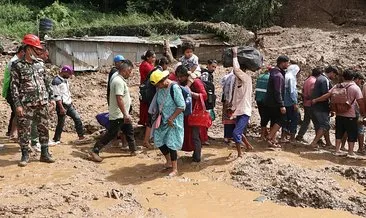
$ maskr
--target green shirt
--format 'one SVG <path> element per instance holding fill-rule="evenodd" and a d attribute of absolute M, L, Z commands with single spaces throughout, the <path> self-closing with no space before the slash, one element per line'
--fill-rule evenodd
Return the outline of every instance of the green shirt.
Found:
<path fill-rule="evenodd" d="M 4 98 L 11 97 L 7 95 L 9 95 L 11 78 L 11 72 L 10 74 L 11 67 L 13 63 L 14 62 L 19 59 L 17 55 L 14 55 L 11 59 L 6 66 L 4 73 L 3 85 L 2 94 L 2 95 Z"/>
<path fill-rule="evenodd" d="M 111 82 L 110 96 L 109 99 L 109 119 L 111 120 L 122 119 L 123 117 L 122 111 L 120 109 L 117 102 L 116 96 L 122 96 L 125 109 L 126 112 L 128 112 L 131 104 L 131 99 L 128 87 L 126 81 L 122 76 L 118 74 L 118 75 L 113 78 Z"/>
<path fill-rule="evenodd" d="M 7 98 L 10 85 L 10 71 L 7 65 L 4 72 L 3 86 L 2 91 L 2 96 L 5 98 Z"/>

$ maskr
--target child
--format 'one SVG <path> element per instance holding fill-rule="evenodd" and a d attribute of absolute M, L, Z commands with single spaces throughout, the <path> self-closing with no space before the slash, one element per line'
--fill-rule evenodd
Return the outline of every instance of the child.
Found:
<path fill-rule="evenodd" d="M 217 61 L 213 59 L 211 59 L 207 61 L 207 69 L 203 69 L 201 75 L 201 80 L 204 82 L 209 82 L 213 83 L 214 81 L 214 79 L 213 74 L 217 67 Z"/>
<path fill-rule="evenodd" d="M 214 81 L 213 74 L 217 67 L 217 62 L 218 61 L 211 59 L 207 61 L 207 69 L 204 69 L 202 70 L 201 79 L 205 84 L 209 84 L 210 86 L 208 87 L 212 87 L 214 92 Z M 201 140 L 203 145 L 209 145 L 208 138 L 208 129 L 206 128 L 201 128 L 200 133 Z M 211 108 L 207 110 L 210 112 L 211 118 L 213 121 L 215 118 L 215 114 L 213 108 Z M 217 99 L 213 99 L 214 102 Z"/>
<path fill-rule="evenodd" d="M 201 70 L 199 65 L 199 61 L 198 57 L 194 54 L 193 55 L 194 50 L 194 46 L 192 43 L 188 42 L 184 43 L 183 43 L 182 47 L 183 53 L 184 54 L 179 60 L 182 64 L 184 66 L 189 70 L 190 77 L 187 85 L 190 86 L 196 78 L 200 78 L 201 74 Z"/>

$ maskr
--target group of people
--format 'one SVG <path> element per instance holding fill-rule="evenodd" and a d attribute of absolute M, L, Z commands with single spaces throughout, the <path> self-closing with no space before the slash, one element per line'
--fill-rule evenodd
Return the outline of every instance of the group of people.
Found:
<path fill-rule="evenodd" d="M 19 142 L 21 149 L 22 156 L 19 165 L 23 167 L 27 165 L 29 161 L 29 153 L 33 151 L 41 153 L 40 158 L 41 162 L 53 163 L 54 159 L 49 152 L 49 145 L 54 145 L 60 143 L 62 133 L 66 115 L 71 117 L 74 120 L 76 129 L 80 140 L 84 140 L 84 128 L 79 115 L 73 106 L 68 79 L 72 76 L 74 71 L 71 66 L 63 66 L 59 74 L 51 80 L 50 75 L 47 71 L 44 63 L 48 58 L 48 52 L 44 45 L 42 45 L 38 36 L 32 34 L 28 34 L 23 37 L 22 45 L 19 46 L 15 55 L 9 62 L 5 70 L 4 75 L 3 96 L 10 105 L 11 111 L 7 135 L 12 139 Z M 49 140 L 49 112 L 56 109 L 58 120 L 53 140 Z M 32 141 L 30 147 L 30 140 Z"/>
<path fill-rule="evenodd" d="M 193 151 L 192 160 L 195 162 L 201 162 L 201 154 L 202 144 L 208 143 L 208 125 L 202 127 L 200 123 L 193 122 L 191 118 L 201 112 L 205 113 L 206 123 L 212 122 L 213 111 L 210 113 L 206 111 L 206 104 L 209 97 L 214 98 L 214 93 L 207 94 L 206 83 L 212 88 L 213 80 L 213 73 L 217 66 L 217 61 L 213 60 L 209 60 L 208 69 L 201 69 L 198 62 L 198 57 L 193 54 L 194 47 L 190 42 L 183 45 L 184 55 L 178 61 L 173 72 L 167 70 L 170 63 L 166 57 L 163 57 L 157 61 L 155 52 L 151 50 L 146 51 L 142 57 L 142 62 L 139 67 L 140 79 L 140 112 L 138 124 L 145 126 L 146 128 L 143 145 L 150 148 L 152 139 L 155 146 L 159 148 L 166 159 L 165 169 L 171 169 L 170 176 L 177 175 L 178 171 L 177 164 L 177 151 L 182 149 L 186 151 Z M 104 160 L 100 157 L 100 150 L 112 140 L 120 134 L 117 133 L 121 130 L 122 135 L 121 139 L 126 138 L 132 155 L 136 155 L 136 148 L 130 112 L 131 110 L 131 99 L 128 87 L 126 81 L 129 77 L 132 71 L 133 65 L 129 60 L 124 59 L 120 54 L 115 57 L 115 66 L 111 71 L 108 78 L 109 124 L 104 123 L 101 116 L 99 122 L 105 126 L 109 125 L 107 132 L 101 139 L 97 141 L 90 154 L 92 159 L 97 162 Z"/>
<path fill-rule="evenodd" d="M 157 148 L 158 147 L 166 159 L 165 168 L 171 170 L 169 175 L 174 176 L 178 174 L 177 159 L 177 150 L 192 151 L 192 162 L 198 162 L 202 161 L 202 145 L 208 144 L 208 129 L 215 118 L 214 108 L 216 99 L 214 83 L 214 72 L 217 66 L 217 60 L 208 60 L 207 69 L 201 69 L 197 57 L 194 53 L 194 46 L 190 43 L 186 43 L 182 46 L 184 54 L 176 63 L 173 72 L 168 71 L 169 60 L 164 56 L 156 62 L 155 52 L 149 50 L 144 53 L 139 69 L 140 77 L 140 109 L 139 124 L 146 127 L 143 145 L 149 148 L 151 140 Z M 129 113 L 131 105 L 130 93 L 126 84 L 133 66 L 128 60 L 120 59 L 116 56 L 115 67 L 111 71 L 108 83 L 109 103 L 109 118 L 110 122 L 107 133 L 96 143 L 90 154 L 94 161 L 101 162 L 100 150 L 118 135 L 120 129 L 127 140 L 132 155 L 136 154 L 135 140 L 133 138 L 133 130 Z M 235 142 L 239 157 L 242 157 L 242 147 L 253 149 L 244 134 L 250 118 L 252 109 L 252 78 L 239 63 L 237 57 L 237 49 L 233 47 L 234 65 L 232 73 L 235 85 L 231 85 L 232 90 L 228 91 L 231 100 L 223 96 L 230 105 L 231 114 L 229 118 L 232 122 L 233 128 L 230 136 Z"/>
<path fill-rule="evenodd" d="M 261 137 L 270 147 L 280 148 L 282 143 L 297 141 L 303 141 L 310 122 L 314 124 L 316 135 L 309 145 L 310 149 L 317 149 L 323 136 L 327 147 L 332 145 L 329 135 L 330 125 L 330 117 L 336 112 L 336 133 L 335 152 L 340 155 L 346 141 L 348 141 L 348 155 L 354 155 L 354 144 L 358 139 L 359 145 L 358 152 L 365 154 L 362 117 L 365 113 L 365 103 L 362 96 L 366 94 L 366 87 L 361 88 L 364 80 L 362 73 L 344 69 L 342 82 L 332 87 L 332 82 L 340 72 L 336 67 L 329 66 L 324 71 L 319 67 L 312 69 L 312 75 L 305 80 L 302 93 L 304 109 L 304 118 L 299 131 L 296 130 L 300 120 L 297 84 L 297 79 L 300 69 L 298 65 L 292 64 L 287 56 L 279 56 L 276 66 L 267 68 L 266 72 L 258 76 L 255 88 L 255 98 L 260 116 Z M 144 53 L 139 67 L 140 81 L 140 93 L 139 124 L 146 127 L 143 145 L 148 148 L 152 143 L 160 149 L 166 160 L 165 168 L 170 170 L 169 176 L 178 175 L 177 150 L 192 151 L 192 162 L 202 161 L 202 145 L 208 144 L 208 129 L 215 118 L 214 110 L 216 99 L 214 83 L 214 72 L 217 66 L 217 60 L 208 60 L 206 69 L 201 69 L 198 58 L 194 53 L 194 46 L 190 43 L 184 43 L 182 47 L 184 55 L 176 62 L 173 72 L 168 70 L 168 66 L 172 64 L 165 56 L 157 60 L 155 51 L 149 50 Z M 84 140 L 84 129 L 80 117 L 72 103 L 68 80 L 74 72 L 71 66 L 63 66 L 57 76 L 51 81 L 43 63 L 49 55 L 37 36 L 29 34 L 24 37 L 22 45 L 6 67 L 4 79 L 3 94 L 12 109 L 7 136 L 18 139 L 21 147 L 22 156 L 18 166 L 26 166 L 29 161 L 29 145 L 32 138 L 31 147 L 41 152 L 40 161 L 50 163 L 54 162 L 47 146 L 60 143 L 61 135 L 67 114 L 73 119 L 79 140 Z M 133 72 L 134 64 L 118 54 L 114 59 L 114 66 L 108 75 L 107 96 L 108 112 L 97 116 L 98 120 L 108 131 L 96 142 L 90 152 L 91 160 L 98 162 L 104 161 L 100 155 L 101 150 L 115 138 L 120 138 L 123 144 L 127 145 L 132 156 L 138 153 L 133 129 L 131 111 L 133 106 L 127 81 Z M 221 79 L 222 91 L 221 101 L 223 105 L 222 120 L 224 127 L 224 139 L 226 143 L 233 141 L 237 150 L 238 157 L 242 157 L 242 149 L 251 150 L 252 146 L 245 135 L 252 113 L 252 103 L 253 89 L 252 78 L 244 66 L 239 63 L 237 55 L 237 48 L 233 46 L 233 69 Z M 58 120 L 53 140 L 49 140 L 48 124 L 49 120 L 49 113 L 55 106 Z M 281 129 L 281 136 L 279 142 L 276 137 Z M 107 122 L 102 122 L 102 118 L 106 118 Z"/>
<path fill-rule="evenodd" d="M 304 118 L 299 130 L 297 130 L 300 120 L 297 85 L 297 76 L 300 71 L 299 66 L 294 64 L 290 65 L 289 57 L 281 56 L 277 58 L 277 66 L 273 67 L 269 67 L 267 71 L 258 77 L 256 85 L 256 101 L 261 119 L 261 137 L 271 147 L 277 148 L 281 147 L 281 143 L 300 141 L 298 142 L 308 143 L 304 138 L 311 120 L 315 129 L 315 136 L 308 146 L 310 149 L 317 150 L 322 146 L 333 149 L 335 155 L 347 155 L 351 156 L 355 155 L 354 150 L 354 144 L 358 141 L 358 148 L 357 153 L 361 155 L 365 155 L 364 141 L 364 128 L 365 102 L 362 97 L 366 94 L 366 88 L 363 84 L 365 79 L 363 73 L 355 69 L 347 69 L 342 72 L 342 76 L 337 76 L 341 73 L 337 67 L 329 66 L 324 69 L 317 67 L 312 70 L 312 74 L 304 81 L 302 92 L 304 111 Z M 335 148 L 331 142 L 329 132 L 331 128 L 330 120 L 335 114 Z M 346 140 L 348 143 L 348 155 L 340 150 L 345 150 Z M 282 128 L 280 140 L 277 140 L 276 134 Z M 269 133 L 267 126 L 271 121 Z M 323 136 L 325 140 L 325 144 L 322 140 Z M 333 85 L 336 80 L 337 84 Z"/>

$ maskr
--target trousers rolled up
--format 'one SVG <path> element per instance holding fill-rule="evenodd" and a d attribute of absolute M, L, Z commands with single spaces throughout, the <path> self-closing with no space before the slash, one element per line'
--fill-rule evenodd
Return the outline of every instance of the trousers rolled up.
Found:
<path fill-rule="evenodd" d="M 29 145 L 30 140 L 31 136 L 31 123 L 34 122 L 37 124 L 37 129 L 39 136 L 39 141 L 42 147 L 48 146 L 49 136 L 49 132 L 48 127 L 49 123 L 48 106 L 46 105 L 42 105 L 40 106 L 23 106 L 23 108 L 24 116 L 20 117 L 18 117 L 18 127 L 19 143 L 21 147 L 22 148 L 26 149 Z"/>
<path fill-rule="evenodd" d="M 122 131 L 125 136 L 128 143 L 129 149 L 132 152 L 136 151 L 136 146 L 133 127 L 131 123 L 127 124 L 125 124 L 123 119 L 118 119 L 114 120 L 110 120 L 110 127 L 104 135 L 96 142 L 92 151 L 98 154 L 106 145 L 116 137 L 120 129 Z"/>
<path fill-rule="evenodd" d="M 55 133 L 53 140 L 56 141 L 60 141 L 62 132 L 63 132 L 63 129 L 65 122 L 66 115 L 72 118 L 74 122 L 75 128 L 78 135 L 80 137 L 84 136 L 84 129 L 80 116 L 72 104 L 69 105 L 63 104 L 64 109 L 66 110 L 66 114 L 60 114 L 60 108 L 58 107 L 56 107 L 57 114 L 58 120 L 56 128 Z"/>

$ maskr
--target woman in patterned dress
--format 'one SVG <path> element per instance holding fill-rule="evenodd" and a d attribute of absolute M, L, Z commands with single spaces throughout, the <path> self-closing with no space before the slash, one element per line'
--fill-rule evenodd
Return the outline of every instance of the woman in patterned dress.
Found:
<path fill-rule="evenodd" d="M 175 176 L 178 174 L 177 161 L 177 151 L 181 149 L 182 147 L 184 136 L 184 126 L 183 122 L 184 118 L 183 112 L 185 108 L 185 103 L 181 89 L 177 84 L 168 79 L 169 73 L 168 71 L 160 71 L 159 69 L 151 73 L 150 80 L 153 85 L 157 87 L 157 92 L 150 106 L 149 112 L 159 115 L 161 115 L 161 121 L 158 117 L 154 122 L 153 127 L 154 144 L 161 150 L 166 159 L 165 169 L 173 169 L 168 176 Z M 158 124 L 160 120 L 160 125 Z"/>

